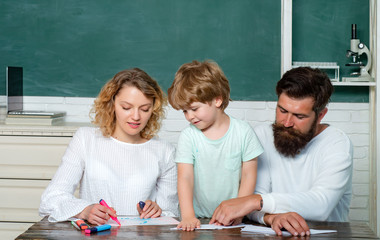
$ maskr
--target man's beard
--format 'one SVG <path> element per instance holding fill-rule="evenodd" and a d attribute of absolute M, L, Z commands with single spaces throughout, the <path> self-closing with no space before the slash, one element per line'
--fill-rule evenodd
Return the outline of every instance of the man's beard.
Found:
<path fill-rule="evenodd" d="M 313 137 L 316 131 L 317 121 L 315 120 L 312 125 L 310 129 L 307 133 L 302 133 L 299 131 L 292 128 L 287 128 L 280 124 L 274 123 L 273 122 L 272 126 L 274 137 L 274 144 L 278 152 L 287 157 L 295 157 L 307 144 Z"/>

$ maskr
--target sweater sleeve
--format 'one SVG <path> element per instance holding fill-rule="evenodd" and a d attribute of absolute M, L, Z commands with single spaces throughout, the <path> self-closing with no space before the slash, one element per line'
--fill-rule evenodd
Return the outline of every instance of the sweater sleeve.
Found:
<path fill-rule="evenodd" d="M 157 181 L 157 193 L 156 200 L 157 204 L 161 207 L 162 211 L 162 216 L 168 216 L 177 217 L 179 214 L 178 208 L 177 185 L 177 172 L 176 165 L 174 161 L 175 151 L 174 147 L 171 146 L 168 151 L 169 151 L 168 157 L 163 163 L 161 167 L 162 171 L 160 176 Z"/>
<path fill-rule="evenodd" d="M 78 214 L 86 207 L 92 204 L 92 203 L 85 200 L 76 198 L 74 193 L 83 175 L 84 167 L 85 169 L 84 156 L 85 152 L 83 149 L 83 144 L 81 140 L 82 135 L 80 129 L 79 129 L 73 137 L 63 157 L 60 165 L 52 180 L 42 195 L 39 211 L 40 217 L 49 216 L 48 220 L 52 222 L 65 221 Z"/>
<path fill-rule="evenodd" d="M 318 173 L 315 181 L 310 189 L 306 191 L 288 193 L 274 192 L 270 193 L 267 188 L 257 189 L 261 195 L 264 203 L 262 211 L 272 213 L 296 212 L 306 219 L 309 220 L 326 221 L 332 211 L 337 205 L 346 191 L 352 180 L 352 145 L 347 137 L 341 137 L 326 144 L 323 150 L 318 157 L 321 158 L 318 168 Z M 341 221 L 345 221 L 343 218 Z"/>

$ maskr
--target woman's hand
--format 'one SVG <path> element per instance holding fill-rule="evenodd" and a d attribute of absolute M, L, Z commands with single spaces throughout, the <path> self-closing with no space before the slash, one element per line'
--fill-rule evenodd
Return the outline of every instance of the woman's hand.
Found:
<path fill-rule="evenodd" d="M 155 218 L 160 216 L 162 212 L 161 208 L 159 206 L 156 202 L 150 200 L 146 200 L 145 203 L 145 205 L 143 209 L 140 208 L 139 204 L 137 204 L 137 209 L 140 215 L 140 218 Z"/>
<path fill-rule="evenodd" d="M 99 204 L 94 204 L 86 207 L 82 212 L 75 216 L 81 219 L 87 220 L 90 224 L 98 225 L 102 225 L 106 223 L 109 220 L 110 216 L 117 217 L 116 212 L 113 208 L 111 209 L 108 208 Z"/>

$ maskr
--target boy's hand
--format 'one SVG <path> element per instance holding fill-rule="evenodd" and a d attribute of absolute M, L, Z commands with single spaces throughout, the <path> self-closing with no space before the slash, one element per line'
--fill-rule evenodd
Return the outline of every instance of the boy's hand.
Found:
<path fill-rule="evenodd" d="M 196 228 L 200 228 L 200 220 L 195 217 L 190 217 L 192 218 L 183 218 L 181 222 L 178 224 L 177 229 L 182 228 L 183 231 L 192 231 Z"/>
<path fill-rule="evenodd" d="M 140 215 L 140 217 L 141 219 L 146 218 L 144 219 L 151 218 L 155 218 L 160 216 L 162 212 L 161 208 L 159 206 L 156 202 L 150 200 L 146 200 L 145 203 L 145 205 L 143 209 L 140 208 L 139 204 L 137 204 L 137 209 Z"/>

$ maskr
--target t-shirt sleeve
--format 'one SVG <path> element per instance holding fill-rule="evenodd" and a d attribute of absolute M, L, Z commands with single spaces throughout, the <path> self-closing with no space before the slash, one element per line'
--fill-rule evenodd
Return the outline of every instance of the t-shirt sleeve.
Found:
<path fill-rule="evenodd" d="M 250 125 L 246 124 L 246 132 L 244 141 L 243 156 L 242 160 L 243 162 L 251 160 L 257 157 L 264 152 L 264 150 L 256 134 Z"/>
<path fill-rule="evenodd" d="M 188 128 L 181 132 L 178 143 L 177 148 L 175 160 L 176 163 L 185 163 L 194 164 L 193 144 L 192 143 L 193 139 L 191 136 L 191 130 L 192 129 Z"/>

